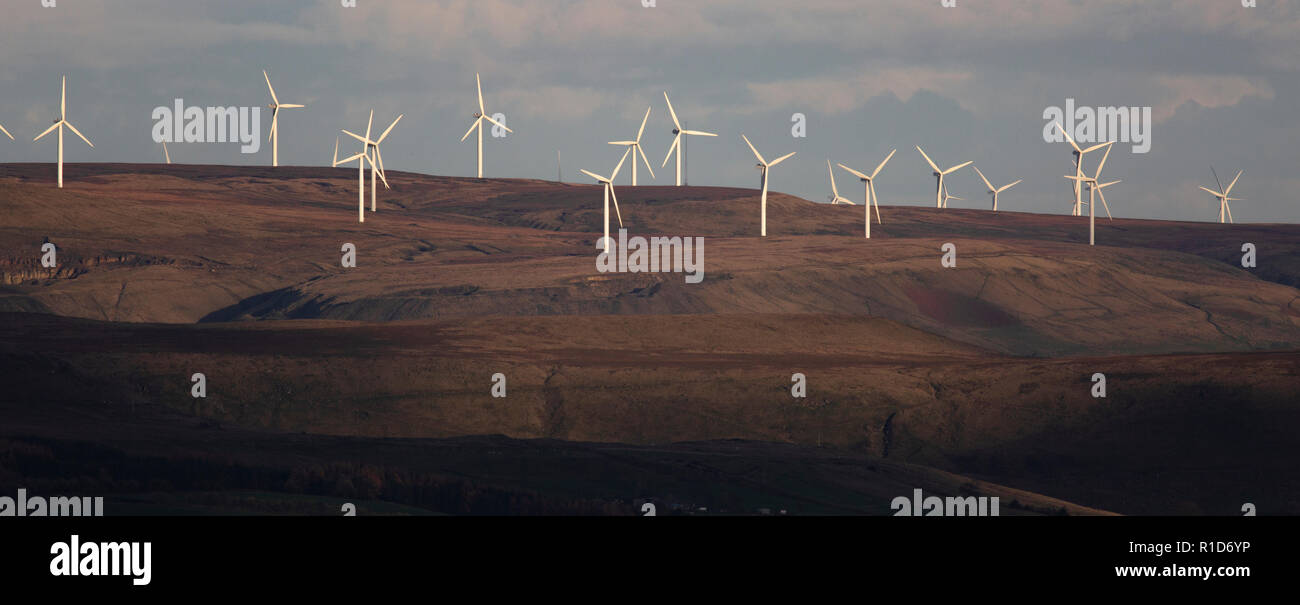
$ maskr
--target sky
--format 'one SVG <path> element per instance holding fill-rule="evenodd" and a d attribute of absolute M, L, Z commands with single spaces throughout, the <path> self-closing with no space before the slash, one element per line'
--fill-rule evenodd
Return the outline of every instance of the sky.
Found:
<path fill-rule="evenodd" d="M 68 119 L 96 145 L 93 149 L 69 134 L 68 162 L 161 162 L 162 150 L 154 140 L 154 109 L 183 98 L 186 106 L 265 106 L 270 100 L 261 72 L 268 69 L 281 101 L 308 105 L 281 114 L 281 165 L 328 165 L 339 129 L 362 131 L 373 108 L 377 130 L 405 115 L 383 146 L 386 169 L 469 177 L 475 172 L 474 138 L 460 142 L 477 109 L 473 77 L 480 71 L 489 114 L 504 113 L 514 135 L 485 138 L 486 176 L 556 179 L 558 149 L 566 181 L 588 182 L 577 169 L 608 174 L 624 151 L 606 142 L 634 137 L 647 108 L 652 110 L 642 142 L 657 178 L 640 171 L 641 184 L 672 185 L 673 165 L 661 167 L 673 139 L 663 92 L 689 127 L 721 135 L 689 142 L 689 183 L 757 188 L 760 179 L 742 133 L 769 159 L 795 151 L 797 155 L 771 170 L 771 189 L 825 203 L 830 195 L 826 159 L 869 172 L 894 148 L 898 152 L 877 178 L 878 198 L 885 205 L 933 205 L 934 180 L 916 145 L 945 167 L 972 160 L 996 185 L 1025 180 L 1000 197 L 1001 209 L 1065 214 L 1073 201 L 1069 145 L 1044 140 L 1049 107 L 1150 107 L 1149 152 L 1117 143 L 1101 176 L 1123 182 L 1105 190 L 1116 217 L 1217 221 L 1217 202 L 1197 186 L 1216 188 L 1211 165 L 1226 182 L 1243 169 L 1232 212 L 1239 222 L 1300 222 L 1300 125 L 1295 111 L 1300 94 L 1300 2 L 1268 0 L 1243 8 L 1241 0 L 956 0 L 956 7 L 934 0 L 360 0 L 348 8 L 339 0 L 60 0 L 51 8 L 37 0 L 6 0 L 0 38 L 0 121 L 18 140 L 0 139 L 0 162 L 53 162 L 54 140 L 31 141 L 58 116 L 60 76 L 68 76 Z M 173 162 L 203 164 L 271 164 L 267 112 L 259 154 L 242 154 L 238 143 L 169 144 Z M 987 208 L 990 200 L 977 174 L 968 167 L 947 178 L 953 207 Z M 840 193 L 861 203 L 861 183 L 837 168 Z M 806 137 L 793 136 L 794 114 L 806 117 Z"/>

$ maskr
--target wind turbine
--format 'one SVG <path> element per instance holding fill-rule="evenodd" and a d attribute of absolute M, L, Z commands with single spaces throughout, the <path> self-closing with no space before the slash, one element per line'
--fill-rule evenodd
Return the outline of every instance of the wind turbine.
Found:
<path fill-rule="evenodd" d="M 676 186 L 682 186 L 682 155 L 681 151 L 683 135 L 705 136 L 714 137 L 719 136 L 715 134 L 701 131 L 684 130 L 673 108 L 666 92 L 664 92 L 665 99 L 674 125 L 672 133 L 676 136 L 661 167 L 666 167 L 668 160 L 672 158 L 676 151 L 676 178 L 675 182 Z"/>
<path fill-rule="evenodd" d="M 878 200 L 874 190 L 874 179 L 878 176 L 885 166 L 896 153 L 895 148 L 877 167 L 870 176 L 847 167 L 842 164 L 838 164 L 841 168 L 857 176 L 862 182 L 866 183 L 866 196 L 865 201 L 866 207 L 865 234 L 868 240 L 871 236 L 871 225 L 870 220 L 871 208 L 874 204 L 878 224 L 883 224 L 880 214 Z"/>
<path fill-rule="evenodd" d="M 376 140 L 370 140 L 370 124 L 368 124 L 366 136 L 362 137 L 347 130 L 341 131 L 363 143 L 364 149 L 363 153 L 370 155 L 371 171 L 371 212 L 377 211 L 377 205 L 376 201 L 377 189 L 376 176 L 383 177 L 384 171 L 382 157 L 379 146 L 391 132 L 404 116 L 402 113 Z M 390 188 L 385 178 L 384 182 L 385 188 Z M 370 117 L 373 119 L 373 109 Z"/>
<path fill-rule="evenodd" d="M 66 75 L 63 79 L 61 101 L 61 111 L 60 118 L 54 121 L 53 125 L 34 139 L 34 142 L 39 140 L 57 128 L 58 130 L 58 147 L 57 178 L 58 188 L 63 188 L 63 159 L 64 155 L 63 134 L 63 129 L 65 126 L 93 148 L 94 146 L 75 126 L 66 119 Z"/>
<path fill-rule="evenodd" d="M 267 72 L 263 70 L 270 94 L 272 98 L 272 103 L 268 105 L 272 112 L 273 118 L 270 132 L 269 139 L 272 144 L 273 154 L 273 166 L 278 167 L 278 114 L 281 109 L 305 108 L 305 105 L 297 104 L 281 104 L 278 99 L 269 79 Z"/>
<path fill-rule="evenodd" d="M 368 161 L 372 168 L 372 181 L 374 176 L 375 162 L 370 156 L 369 138 L 373 119 L 373 109 L 370 115 L 364 139 L 367 143 L 363 145 L 362 151 L 341 161 L 336 159 L 333 166 L 337 166 L 357 160 L 359 169 L 358 177 L 359 187 L 359 222 L 364 223 L 365 211 L 365 177 L 365 167 Z M 386 178 L 383 173 L 379 171 L 378 175 L 387 188 Z M 335 155 L 337 156 L 337 137 Z"/>
<path fill-rule="evenodd" d="M 936 195 L 936 208 L 946 208 L 947 191 L 944 185 L 944 177 L 952 173 L 973 163 L 973 161 L 969 161 L 952 167 L 946 170 L 941 170 L 921 148 L 917 146 L 917 150 L 921 153 L 927 162 L 934 171 L 933 175 L 937 178 Z"/>
<path fill-rule="evenodd" d="M 960 197 L 950 195 L 947 188 L 946 183 L 943 187 L 942 197 L 943 203 L 943 207 L 947 209 L 947 204 L 949 200 L 957 200 L 961 201 L 965 199 Z"/>
<path fill-rule="evenodd" d="M 1064 129 L 1058 121 L 1055 125 L 1073 149 L 1074 163 L 1076 168 L 1076 172 L 1074 180 L 1075 203 L 1072 214 L 1077 217 L 1081 215 L 1083 175 L 1084 176 L 1082 164 L 1083 158 L 1088 154 L 1113 145 L 1113 141 L 1111 142 L 1100 143 L 1086 149 L 1082 149 Z"/>
<path fill-rule="evenodd" d="M 471 127 L 462 138 L 460 142 L 464 142 L 468 137 L 476 128 L 478 131 L 478 141 L 477 178 L 483 179 L 483 121 L 486 120 L 512 134 L 513 130 L 496 121 L 486 113 L 481 87 L 481 79 L 478 73 L 476 73 L 476 82 L 478 94 L 478 99 L 479 111 L 474 114 L 475 121 Z"/>
<path fill-rule="evenodd" d="M 852 205 L 856 205 L 855 202 L 841 196 L 838 191 L 830 161 L 831 160 L 827 159 L 828 173 L 829 175 L 833 193 L 831 197 L 831 205 L 838 205 L 843 204 Z"/>
<path fill-rule="evenodd" d="M 746 137 L 742 134 L 742 138 L 746 143 L 759 161 L 758 168 L 761 174 L 762 189 L 761 200 L 761 236 L 766 238 L 766 211 L 768 188 L 768 174 L 770 169 L 796 154 L 798 152 L 792 152 L 768 163 Z"/>
<path fill-rule="evenodd" d="M 630 147 L 633 152 L 633 162 L 631 166 L 631 170 L 632 186 L 637 186 L 637 165 L 636 158 L 638 152 L 642 160 L 651 174 L 652 178 L 655 178 L 652 167 L 649 163 L 645 155 L 640 142 L 648 121 L 652 108 L 648 108 L 635 140 L 610 142 L 609 144 Z"/>
<path fill-rule="evenodd" d="M 1219 218 L 1221 224 L 1225 222 L 1225 211 L 1227 222 L 1235 222 L 1232 217 L 1230 208 L 1229 201 L 1239 201 L 1243 198 L 1236 198 L 1230 197 L 1231 190 L 1233 189 L 1244 171 L 1240 171 L 1225 191 L 1221 182 L 1217 176 L 1217 172 L 1211 167 L 1219 189 L 1218 191 L 1211 190 L 1205 187 L 1199 187 L 1217 198 L 1220 203 Z"/>
<path fill-rule="evenodd" d="M 1090 226 L 1089 231 L 1090 245 L 1095 245 L 1095 196 L 1100 195 L 1102 202 L 1106 209 L 1107 214 L 1110 219 L 1110 212 L 1102 190 L 1107 187 L 1117 184 L 1122 181 L 1115 181 L 1103 184 L 1098 183 L 1100 174 L 1108 159 L 1111 147 L 1107 147 L 1106 151 L 1093 176 L 1066 176 L 1067 179 L 1075 180 L 1081 186 L 1086 182 L 1089 186 L 1089 210 Z"/>
<path fill-rule="evenodd" d="M 604 186 L 604 253 L 610 253 L 609 218 L 609 202 L 612 197 L 620 228 L 624 227 L 622 221 L 614 188 L 614 181 L 632 149 L 630 148 L 625 151 L 621 160 L 608 178 L 595 174 L 584 169 L 580 169 L 581 172 L 596 180 Z"/>
<path fill-rule="evenodd" d="M 996 212 L 998 209 L 998 202 L 999 194 L 1009 189 L 1022 182 L 1024 180 L 1018 180 L 1012 183 L 999 188 L 994 187 L 978 168 L 977 166 L 974 169 L 987 186 L 989 192 L 992 196 L 992 210 Z"/>

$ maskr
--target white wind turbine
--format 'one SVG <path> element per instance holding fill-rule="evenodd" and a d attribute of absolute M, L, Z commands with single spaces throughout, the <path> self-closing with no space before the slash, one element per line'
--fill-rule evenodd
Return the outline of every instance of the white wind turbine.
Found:
<path fill-rule="evenodd" d="M 640 142 L 648 121 L 652 108 L 648 108 L 635 140 L 610 142 L 609 144 L 623 146 L 631 148 L 633 155 L 633 162 L 631 166 L 631 172 L 632 186 L 637 186 L 637 154 L 639 153 L 642 160 L 651 174 L 652 178 L 655 178 L 652 167 L 649 163 L 645 155 Z"/>
<path fill-rule="evenodd" d="M 609 216 L 609 204 L 612 197 L 619 222 L 620 229 L 623 225 L 614 188 L 614 182 L 618 174 L 632 149 L 628 148 L 617 166 L 608 178 L 596 174 L 580 168 L 581 172 L 594 179 L 604 186 L 604 251 L 609 254 L 611 240 L 609 234 L 610 229 Z"/>
<path fill-rule="evenodd" d="M 1205 187 L 1198 187 L 1214 196 L 1220 203 L 1219 217 L 1220 223 L 1225 223 L 1225 211 L 1226 213 L 1226 221 L 1235 223 L 1232 217 L 1229 201 L 1239 201 L 1243 199 L 1230 197 L 1230 193 L 1237 183 L 1244 171 L 1240 171 L 1225 191 L 1221 182 L 1217 176 L 1217 172 L 1211 167 L 1219 189 L 1218 191 L 1211 190 Z"/>
<path fill-rule="evenodd" d="M 64 156 L 63 133 L 63 129 L 65 126 L 93 148 L 95 146 L 75 128 L 75 126 L 66 119 L 66 75 L 63 80 L 61 99 L 61 110 L 60 118 L 54 121 L 53 125 L 34 139 L 34 142 L 39 140 L 57 128 L 58 130 L 58 147 L 57 178 L 58 188 L 63 188 L 63 160 Z"/>
<path fill-rule="evenodd" d="M 1086 149 L 1081 148 L 1064 129 L 1058 121 L 1055 125 L 1073 149 L 1072 153 L 1076 170 L 1074 181 L 1075 202 L 1072 215 L 1080 217 L 1082 208 L 1082 190 L 1084 173 L 1082 163 L 1084 157 L 1088 154 L 1110 146 L 1113 142 L 1100 143 Z"/>
<path fill-rule="evenodd" d="M 365 138 L 346 130 L 341 131 L 346 134 L 363 143 L 365 153 L 370 156 L 371 170 L 371 212 L 377 211 L 377 189 L 376 176 L 383 178 L 385 174 L 383 166 L 382 155 L 378 146 L 384 141 L 404 115 L 404 113 L 396 118 L 377 140 L 370 140 L 370 125 L 368 124 L 367 132 Z M 386 188 L 390 188 L 385 178 L 384 183 Z M 370 117 L 373 119 L 373 110 Z"/>
<path fill-rule="evenodd" d="M 716 137 L 716 134 L 702 131 L 684 130 L 681 125 L 666 92 L 664 94 L 671 118 L 674 124 L 674 128 L 672 132 L 675 138 L 661 167 L 666 167 L 668 160 L 672 158 L 676 151 L 676 175 L 675 182 L 676 186 L 682 186 L 682 136 L 687 135 Z"/>
<path fill-rule="evenodd" d="M 477 178 L 483 179 L 483 124 L 484 120 L 488 121 L 510 133 L 514 131 L 487 115 L 482 93 L 480 76 L 476 72 L 476 80 L 478 99 L 479 111 L 474 114 L 475 121 L 471 127 L 462 138 L 460 142 L 464 142 L 468 137 L 476 128 L 478 131 L 478 137 L 477 148 L 478 152 L 477 161 Z"/>
<path fill-rule="evenodd" d="M 770 169 L 796 154 L 798 152 L 792 152 L 768 163 L 746 137 L 742 134 L 742 138 L 746 143 L 759 161 L 758 168 L 761 174 L 762 189 L 761 198 L 761 236 L 766 238 L 766 212 L 768 188 L 768 178 Z"/>
<path fill-rule="evenodd" d="M 871 226 L 870 219 L 872 206 L 874 205 L 878 224 L 883 224 L 880 214 L 878 199 L 874 190 L 874 179 L 878 176 L 885 166 L 896 153 L 895 148 L 877 167 L 870 176 L 863 173 L 839 164 L 841 168 L 853 174 L 866 184 L 866 194 L 865 202 L 866 206 L 865 235 L 868 240 L 871 236 Z"/>
<path fill-rule="evenodd" d="M 280 110 L 285 109 L 304 108 L 306 105 L 296 104 L 281 104 L 278 99 L 269 79 L 267 72 L 263 70 L 270 94 L 272 98 L 272 103 L 267 106 L 272 112 L 273 117 L 270 132 L 268 139 L 272 144 L 273 154 L 273 166 L 278 167 L 278 114 Z"/>
<path fill-rule="evenodd" d="M 946 208 L 946 200 L 954 198 L 947 197 L 947 192 L 944 182 L 944 177 L 957 171 L 973 163 L 973 161 L 969 161 L 952 167 L 946 170 L 941 170 L 921 148 L 917 145 L 917 149 L 925 159 L 928 164 L 932 167 L 934 176 L 937 178 L 936 191 L 936 208 Z"/>
<path fill-rule="evenodd" d="M 946 183 L 943 187 L 942 197 L 943 203 L 943 207 L 947 209 L 948 201 L 951 200 L 956 200 L 961 201 L 965 199 L 957 196 L 950 195 L 947 188 Z"/>
<path fill-rule="evenodd" d="M 845 204 L 848 205 L 856 205 L 855 202 L 843 197 L 839 194 L 830 160 L 827 159 L 828 172 L 830 179 L 833 194 L 831 197 L 831 205 L 838 205 Z M 869 195 L 868 197 L 868 204 L 869 202 Z"/>
<path fill-rule="evenodd" d="M 1067 179 L 1075 180 L 1082 186 L 1085 182 L 1089 187 L 1089 199 L 1088 203 L 1090 223 L 1089 234 L 1090 245 L 1095 245 L 1095 197 L 1100 196 L 1108 216 L 1112 220 L 1109 209 L 1102 190 L 1122 181 L 1114 181 L 1102 184 L 1098 182 L 1101 172 L 1107 162 L 1111 147 L 1107 147 L 1104 155 L 1092 177 L 1084 176 L 1075 176 L 1065 175 Z"/>
<path fill-rule="evenodd" d="M 361 152 L 342 160 L 337 160 L 333 163 L 335 167 L 357 160 L 359 169 L 358 175 L 359 189 L 359 222 L 364 223 L 365 218 L 365 167 L 368 161 L 372 168 L 372 180 L 374 174 L 375 162 L 370 156 L 370 147 L 368 143 L 363 145 Z M 373 111 L 372 109 L 366 131 L 365 141 L 369 141 L 373 119 Z M 386 177 L 381 172 L 377 174 L 387 187 Z M 337 138 L 336 140 L 335 156 L 337 159 Z"/>
<path fill-rule="evenodd" d="M 992 195 L 992 210 L 996 212 L 998 209 L 999 194 L 1009 189 L 1022 182 L 1024 180 L 1018 180 L 1012 183 L 999 188 L 994 187 L 981 171 L 976 166 L 974 169 L 986 185 L 990 194 Z"/>

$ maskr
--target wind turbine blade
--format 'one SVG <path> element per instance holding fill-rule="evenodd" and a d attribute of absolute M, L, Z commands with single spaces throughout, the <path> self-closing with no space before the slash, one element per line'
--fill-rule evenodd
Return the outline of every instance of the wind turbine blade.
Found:
<path fill-rule="evenodd" d="M 1084 150 L 1082 153 L 1085 154 L 1091 153 L 1100 149 L 1113 145 L 1113 141 L 1111 142 L 1106 142 L 1095 145 Z"/>
<path fill-rule="evenodd" d="M 641 139 L 647 124 L 652 108 L 648 107 L 644 118 L 641 126 L 639 130 L 636 138 L 636 142 L 639 143 Z"/>
<path fill-rule="evenodd" d="M 681 127 L 680 123 L 667 94 L 665 90 L 664 95 L 671 117 L 676 129 L 680 131 Z"/>
<path fill-rule="evenodd" d="M 513 133 L 513 130 L 502 124 L 496 121 L 492 118 L 490 116 L 484 115 L 483 118 L 484 119 L 501 128 L 508 132 Z"/>
<path fill-rule="evenodd" d="M 1225 196 L 1230 194 L 1232 190 L 1235 186 L 1240 178 L 1240 177 L 1244 171 L 1239 171 L 1239 172 L 1232 182 L 1224 192 Z"/>
<path fill-rule="evenodd" d="M 394 128 L 400 121 L 404 116 L 404 114 L 400 114 L 381 135 L 375 142 L 376 145 L 382 143 Z"/>
<path fill-rule="evenodd" d="M 268 138 L 268 142 L 275 136 L 278 124 L 278 111 L 273 113 L 273 119 L 271 127 L 269 133 Z"/>
<path fill-rule="evenodd" d="M 6 136 L 12 140 L 14 140 L 14 137 L 5 129 L 3 125 L 0 125 L 0 132 L 3 132 Z"/>
<path fill-rule="evenodd" d="M 365 140 L 364 142 L 369 142 L 372 130 L 374 110 L 370 110 L 370 114 L 366 131 Z"/>
<path fill-rule="evenodd" d="M 594 179 L 601 182 L 605 182 L 607 180 L 601 176 L 585 170 L 586 169 L 580 169 L 580 173 L 581 172 Z"/>
<path fill-rule="evenodd" d="M 834 177 L 833 173 L 833 169 L 831 163 L 828 158 L 827 160 L 828 173 L 832 187 L 833 193 L 833 202 L 838 202 L 840 197 Z"/>
<path fill-rule="evenodd" d="M 171 161 L 168 149 L 166 145 L 166 141 L 163 141 L 162 144 L 164 150 L 165 158 L 167 164 L 171 164 Z"/>
<path fill-rule="evenodd" d="M 39 140 L 54 130 L 59 127 L 62 121 L 55 123 L 49 128 L 36 137 L 35 136 L 34 142 Z"/>
<path fill-rule="evenodd" d="M 1107 201 L 1101 188 L 1097 188 L 1097 193 L 1099 197 L 1102 202 L 1107 215 L 1108 220 L 1114 220 L 1109 209 Z"/>
<path fill-rule="evenodd" d="M 771 162 L 768 166 L 769 168 L 777 165 L 795 155 L 798 152 L 792 152 L 775 160 Z"/>
<path fill-rule="evenodd" d="M 476 84 L 477 88 L 478 102 L 480 109 L 480 114 L 486 114 L 482 92 L 481 87 L 481 79 L 480 74 L 476 73 Z"/>
<path fill-rule="evenodd" d="M 624 146 L 632 146 L 636 145 L 636 141 L 613 141 L 607 143 L 611 145 Z"/>
<path fill-rule="evenodd" d="M 623 222 L 621 218 L 621 211 L 619 207 L 614 185 L 613 185 L 612 181 L 606 185 L 609 189 L 610 194 L 615 208 L 620 228 L 623 228 Z"/>
<path fill-rule="evenodd" d="M 391 189 L 385 178 L 385 172 L 381 153 L 378 147 L 375 147 L 374 151 L 378 166 L 378 174 L 386 189 Z"/>
<path fill-rule="evenodd" d="M 380 165 L 376 165 L 375 160 L 369 160 L 373 168 L 377 168 L 376 173 L 379 177 L 381 181 L 384 185 L 386 189 L 392 189 L 387 182 L 385 175 L 382 169 L 382 160 L 380 160 Z M 377 147 L 376 149 L 376 155 L 377 153 Z"/>
<path fill-rule="evenodd" d="M 1223 194 L 1205 187 L 1198 187 L 1202 190 L 1209 193 L 1217 198 L 1223 197 Z"/>
<path fill-rule="evenodd" d="M 684 130 L 683 134 L 698 136 L 716 137 L 720 135 L 713 133 L 701 131 Z"/>
<path fill-rule="evenodd" d="M 916 146 L 917 149 L 925 159 L 935 172 L 942 172 L 938 167 L 924 151 L 918 146 Z"/>
<path fill-rule="evenodd" d="M 1216 185 L 1221 193 L 1224 189 L 1215 169 L 1211 166 L 1212 173 L 1216 181 Z"/>
<path fill-rule="evenodd" d="M 278 106 L 279 102 L 276 94 L 272 86 L 268 75 L 266 70 L 264 70 L 264 77 L 268 86 L 273 102 Z"/>
<path fill-rule="evenodd" d="M 997 192 L 997 190 L 988 180 L 978 168 L 979 167 L 975 167 L 974 169 L 986 185 L 990 192 Z"/>
<path fill-rule="evenodd" d="M 338 162 L 339 165 L 344 164 L 350 163 L 352 161 L 360 159 L 365 157 L 368 155 L 364 152 L 362 152 L 349 157 L 345 159 Z M 362 159 L 363 163 L 366 160 Z"/>
<path fill-rule="evenodd" d="M 337 154 L 339 146 L 339 139 L 336 135 L 336 144 L 334 149 L 332 163 L 335 168 L 339 164 Z"/>
<path fill-rule="evenodd" d="M 650 172 L 652 179 L 656 178 L 651 165 L 648 161 L 643 150 L 639 144 L 634 147 L 640 154 L 643 162 L 646 167 Z M 635 157 L 634 160 L 635 163 Z"/>
<path fill-rule="evenodd" d="M 282 104 L 278 105 L 278 109 L 286 109 L 301 108 L 305 108 L 305 105 L 299 104 Z"/>
<path fill-rule="evenodd" d="M 92 148 L 95 146 L 88 139 L 69 122 L 64 121 L 64 124 L 74 133 L 84 141 Z"/>
<path fill-rule="evenodd" d="M 944 175 L 948 175 L 969 165 L 973 164 L 973 161 L 970 161 L 963 163 L 948 169 L 948 170 L 943 172 Z"/>
<path fill-rule="evenodd" d="M 62 81 L 61 106 L 61 121 L 66 119 L 66 76 L 63 76 Z"/>
<path fill-rule="evenodd" d="M 1018 180 L 1001 188 L 996 191 L 1000 193 L 1005 191 L 1008 190 L 1016 185 L 1020 184 L 1024 180 Z"/>
<path fill-rule="evenodd" d="M 668 160 L 672 158 L 673 152 L 678 148 L 680 141 L 681 137 L 680 133 L 675 137 L 671 146 L 661 167 L 661 168 L 666 167 Z"/>
<path fill-rule="evenodd" d="M 620 161 L 612 173 L 609 180 L 612 182 L 616 179 L 630 152 L 631 152 L 631 147 L 625 151 Z"/>
<path fill-rule="evenodd" d="M 865 180 L 869 180 L 874 177 L 869 177 L 865 174 L 861 172 L 855 170 L 846 166 L 841 163 L 836 165 L 856 176 L 861 179 Z"/>
<path fill-rule="evenodd" d="M 1072 147 L 1075 151 L 1080 153 L 1080 154 L 1084 153 L 1071 136 L 1068 132 L 1066 132 L 1059 122 L 1055 123 L 1058 130 L 1062 133 L 1066 140 Z"/>
<path fill-rule="evenodd" d="M 747 138 L 746 136 L 742 134 L 742 138 L 746 143 L 757 158 L 760 164 L 767 165 L 766 161 Z"/>
<path fill-rule="evenodd" d="M 1102 159 L 1094 173 L 1094 178 L 1098 178 L 1108 159 L 1110 153 L 1113 147 L 1108 146 L 1104 155 Z"/>
<path fill-rule="evenodd" d="M 342 130 L 341 132 L 350 136 L 360 142 L 367 145 L 369 141 L 365 138 L 361 136 L 351 132 L 347 130 Z"/>
<path fill-rule="evenodd" d="M 885 166 L 892 158 L 896 152 L 895 148 L 877 167 L 873 173 L 872 172 L 871 178 L 874 179 L 882 171 Z"/>
<path fill-rule="evenodd" d="M 480 116 L 480 118 L 475 120 L 475 121 L 470 128 L 465 134 L 460 141 L 463 142 L 467 139 L 469 135 L 473 133 L 475 129 L 480 126 L 482 119 Z"/>

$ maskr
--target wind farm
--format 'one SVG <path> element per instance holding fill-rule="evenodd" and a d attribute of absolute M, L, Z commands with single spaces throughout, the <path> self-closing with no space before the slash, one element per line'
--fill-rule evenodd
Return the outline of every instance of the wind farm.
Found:
<path fill-rule="evenodd" d="M 1230 74 L 1228 53 L 1207 69 L 1193 49 L 1238 54 L 1243 31 L 1286 51 L 1273 29 L 1289 23 L 1264 9 L 1192 27 L 1178 21 L 1150 39 L 1152 12 L 1108 11 L 1130 19 L 1123 39 L 1088 12 L 965 10 L 961 29 L 905 2 L 882 9 L 816 0 L 768 28 L 772 7 L 681 3 L 590 8 L 485 1 L 465 7 L 396 2 L 326 13 L 283 8 L 255 19 L 200 20 L 207 29 L 173 29 L 142 51 L 90 31 L 84 44 L 63 33 L 25 47 L 0 99 L 0 283 L 0 480 L 44 493 L 105 494 L 113 516 L 172 514 L 401 515 L 892 515 L 897 497 L 1001 498 L 1002 514 L 1213 516 L 1300 514 L 1294 435 L 1300 428 L 1300 211 L 1290 207 L 1286 71 L 1271 57 Z M 150 20 L 123 24 L 115 14 L 96 15 L 121 39 L 186 10 L 179 2 Z M 1158 50 L 1121 76 L 1105 71 L 1136 39 Z M 1097 48 L 1024 34 L 1063 29 L 1098 40 Z M 149 107 L 169 109 L 168 135 L 147 139 Z M 22 20 L 47 29 L 76 8 Z M 52 74 L 64 75 L 57 114 L 51 113 Z M 944 33 L 934 48 L 893 44 Z M 65 129 L 91 147 L 64 150 Z M 350 221 L 354 167 L 358 222 Z M 647 154 L 667 149 L 657 172 Z M 1043 58 L 1070 55 L 1068 70 Z"/>

